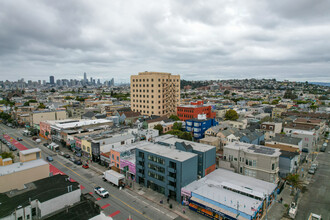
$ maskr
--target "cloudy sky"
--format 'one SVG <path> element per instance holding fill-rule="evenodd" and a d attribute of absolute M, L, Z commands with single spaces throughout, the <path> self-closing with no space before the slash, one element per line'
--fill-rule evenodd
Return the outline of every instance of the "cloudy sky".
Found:
<path fill-rule="evenodd" d="M 55 79 L 62 78 L 83 78 L 83 71 L 89 75 L 104 80 L 114 77 L 116 81 L 128 81 L 130 75 L 143 71 L 159 71 L 180 74 L 181 78 L 189 80 L 245 78 L 272 78 L 302 81 L 330 81 L 330 0 L 301 0 L 297 1 L 279 0 L 274 1 L 246 0 L 209 0 L 201 1 L 195 0 L 151 1 L 95 0 L 45 0 L 41 1 L 0 0 L 0 80 L 16 80 L 20 78 L 36 80 L 49 79 L 49 75 L 54 75 Z"/>

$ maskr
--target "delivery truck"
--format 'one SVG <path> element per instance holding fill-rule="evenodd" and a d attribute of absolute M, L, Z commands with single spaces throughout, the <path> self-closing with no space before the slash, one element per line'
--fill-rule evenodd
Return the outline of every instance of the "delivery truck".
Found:
<path fill-rule="evenodd" d="M 117 172 L 113 170 L 108 170 L 103 173 L 103 177 L 104 181 L 107 181 L 118 187 L 123 187 L 125 186 L 124 181 L 125 177 L 124 175 Z"/>

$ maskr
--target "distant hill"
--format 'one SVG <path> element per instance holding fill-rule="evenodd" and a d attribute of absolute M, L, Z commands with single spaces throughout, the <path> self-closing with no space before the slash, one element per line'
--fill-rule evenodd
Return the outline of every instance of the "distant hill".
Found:
<path fill-rule="evenodd" d="M 322 86 L 326 86 L 330 87 L 330 83 L 318 82 L 309 82 L 309 84 L 313 84 Z"/>

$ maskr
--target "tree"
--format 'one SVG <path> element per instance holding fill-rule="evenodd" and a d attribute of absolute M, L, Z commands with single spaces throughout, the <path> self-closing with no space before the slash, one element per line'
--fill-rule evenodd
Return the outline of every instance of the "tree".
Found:
<path fill-rule="evenodd" d="M 40 103 L 38 107 L 38 109 L 45 109 L 47 107 L 43 104 L 45 103 Z"/>
<path fill-rule="evenodd" d="M 288 184 L 292 186 L 294 190 L 301 189 L 302 189 L 303 185 L 303 181 L 300 180 L 299 175 L 300 174 L 290 174 L 284 179 L 286 180 Z"/>
<path fill-rule="evenodd" d="M 176 115 L 172 115 L 168 118 L 174 120 L 175 121 L 179 121 L 180 120 L 178 116 Z"/>
<path fill-rule="evenodd" d="M 54 88 L 53 88 L 49 91 L 53 93 L 56 92 Z"/>
<path fill-rule="evenodd" d="M 227 111 L 225 115 L 225 119 L 228 120 L 236 121 L 239 117 L 236 111 L 231 109 Z"/>
<path fill-rule="evenodd" d="M 192 141 L 192 137 L 191 133 L 188 132 L 184 132 L 178 137 L 185 140 Z"/>
<path fill-rule="evenodd" d="M 163 134 L 163 126 L 160 124 L 158 124 L 154 126 L 154 130 L 155 129 L 159 131 L 159 135 Z"/>
<path fill-rule="evenodd" d="M 260 120 L 260 124 L 264 123 L 265 122 L 273 122 L 273 119 L 269 116 L 267 116 L 265 117 Z"/>
<path fill-rule="evenodd" d="M 182 123 L 175 122 L 173 125 L 173 130 L 182 130 Z"/>
<path fill-rule="evenodd" d="M 12 152 L 2 152 L 0 155 L 2 158 L 3 159 L 8 158 L 12 158 L 10 159 L 14 160 L 14 156 Z"/>
<path fill-rule="evenodd" d="M 229 90 L 225 90 L 224 93 L 224 95 L 226 95 L 230 94 L 230 91 Z"/>
<path fill-rule="evenodd" d="M 273 105 L 277 105 L 279 102 L 279 100 L 274 100 L 270 103 Z"/>

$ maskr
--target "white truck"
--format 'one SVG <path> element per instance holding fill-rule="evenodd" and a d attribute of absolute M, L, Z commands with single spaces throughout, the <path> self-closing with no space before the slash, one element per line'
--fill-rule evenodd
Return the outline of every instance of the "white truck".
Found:
<path fill-rule="evenodd" d="M 316 215 L 318 214 L 311 213 L 308 219 L 309 220 L 321 220 L 322 219 L 321 215 Z"/>
<path fill-rule="evenodd" d="M 113 170 L 108 170 L 103 173 L 103 177 L 104 181 L 107 181 L 119 187 L 123 187 L 125 186 L 124 181 L 125 177 L 124 175 L 117 172 Z"/>

